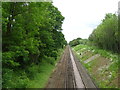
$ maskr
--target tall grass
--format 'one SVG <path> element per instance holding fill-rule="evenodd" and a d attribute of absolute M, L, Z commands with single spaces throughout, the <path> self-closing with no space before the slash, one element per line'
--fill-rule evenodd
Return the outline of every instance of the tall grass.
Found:
<path fill-rule="evenodd" d="M 116 53 L 111 52 L 103 49 L 98 48 L 94 46 L 93 48 L 93 46 L 83 45 L 78 45 L 74 47 L 73 48 L 74 52 L 77 52 L 75 53 L 78 58 L 80 59 L 81 63 L 85 66 L 88 71 L 89 71 L 90 75 L 93 75 L 94 77 L 92 78 L 96 81 L 97 85 L 101 88 L 116 88 L 117 86 L 115 82 L 114 81 L 117 79 L 115 78 L 119 78 L 118 75 L 118 71 L 120 64 L 120 59 L 118 54 Z M 100 54 L 100 57 L 103 57 L 110 61 L 108 69 L 107 67 L 103 69 L 103 68 L 99 71 L 100 70 L 96 70 L 99 72 L 99 75 L 95 76 L 94 75 L 94 73 L 95 73 L 93 69 L 94 67 L 95 65 L 95 67 L 99 64 L 97 60 L 97 58 L 93 60 L 88 63 L 84 63 L 84 59 L 88 60 L 86 59 L 90 58 L 84 54 L 84 52 L 87 52 L 90 51 L 90 54 L 94 55 L 95 54 Z M 100 80 L 97 78 L 96 78 L 98 76 L 105 77 L 107 78 L 104 80 Z M 80 57 L 79 53 L 83 53 L 82 57 L 81 55 Z M 109 76 L 109 79 L 106 79 L 108 78 Z M 111 83 L 111 85 L 109 85 L 110 83 Z M 108 76 L 104 76 L 105 75 L 106 75 Z M 112 83 L 110 82 L 112 82 L 114 83 Z M 108 75 L 107 74 L 108 72 Z"/>
<path fill-rule="evenodd" d="M 55 65 L 60 58 L 60 56 L 63 52 L 63 49 L 60 49 L 58 53 L 58 56 L 56 61 L 54 58 L 50 57 L 45 57 L 43 61 L 42 59 L 42 62 L 37 65 L 36 64 L 32 64 L 26 68 L 24 69 L 19 69 L 15 70 L 7 68 L 3 68 L 3 75 L 2 79 L 3 77 L 2 83 L 3 81 L 3 88 L 44 88 L 52 72 L 55 67 Z"/>

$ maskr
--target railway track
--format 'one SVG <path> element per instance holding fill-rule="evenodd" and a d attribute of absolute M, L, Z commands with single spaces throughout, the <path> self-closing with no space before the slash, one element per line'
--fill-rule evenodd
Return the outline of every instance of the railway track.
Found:
<path fill-rule="evenodd" d="M 76 90 L 79 88 L 80 88 L 84 90 L 91 88 L 97 89 L 96 85 L 94 83 L 88 74 L 86 70 L 77 59 L 69 46 L 67 46 L 61 59 L 58 63 L 55 70 L 53 72 L 45 88 L 45 89 L 50 88 L 63 88 L 67 89 L 72 88 Z"/>

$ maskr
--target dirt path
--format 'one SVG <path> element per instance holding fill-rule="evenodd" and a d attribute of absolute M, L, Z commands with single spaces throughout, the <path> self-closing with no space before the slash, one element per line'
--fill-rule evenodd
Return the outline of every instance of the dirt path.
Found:
<path fill-rule="evenodd" d="M 58 63 L 55 70 L 54 71 L 49 79 L 48 84 L 47 82 L 46 88 L 75 88 L 73 89 L 80 88 L 96 88 L 96 87 L 87 73 L 83 66 L 78 61 L 75 57 L 69 46 L 67 46 L 61 59 Z"/>

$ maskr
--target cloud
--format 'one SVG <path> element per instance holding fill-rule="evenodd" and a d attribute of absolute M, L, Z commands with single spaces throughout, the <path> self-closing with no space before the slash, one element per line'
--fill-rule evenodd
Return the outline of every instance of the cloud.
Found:
<path fill-rule="evenodd" d="M 53 5 L 57 7 L 61 12 L 62 14 L 65 18 L 64 22 L 62 26 L 64 35 L 65 35 L 65 37 L 68 42 L 78 37 L 84 38 L 88 38 L 89 36 L 96 27 L 96 26 L 100 24 L 102 19 L 104 18 L 106 13 L 113 13 L 117 12 L 118 6 L 118 1 L 120 0 L 53 0 Z"/>

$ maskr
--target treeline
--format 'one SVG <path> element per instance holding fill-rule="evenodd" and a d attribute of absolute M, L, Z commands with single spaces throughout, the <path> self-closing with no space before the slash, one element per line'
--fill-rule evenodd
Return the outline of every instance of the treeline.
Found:
<path fill-rule="evenodd" d="M 120 32 L 118 28 L 118 16 L 115 14 L 108 13 L 108 15 L 107 13 L 104 19 L 103 19 L 101 24 L 96 27 L 98 28 L 94 29 L 94 30 L 90 36 L 89 35 L 89 39 L 92 44 L 93 45 L 103 49 L 109 50 L 115 52 L 119 52 L 120 54 L 120 39 L 118 37 L 120 36 L 119 32 Z"/>
<path fill-rule="evenodd" d="M 90 35 L 88 39 L 84 39 L 78 38 L 71 41 L 70 42 L 69 44 L 72 46 L 75 46 L 79 44 L 85 44 L 95 46 L 103 49 L 110 50 L 110 51 L 120 53 L 120 37 L 119 39 L 120 33 L 118 25 L 119 23 L 120 25 L 120 21 L 118 24 L 118 17 L 116 14 L 108 13 L 108 15 L 107 13 L 105 17 L 102 21 L 101 24 L 97 26 L 97 28 L 93 30 L 92 34 Z"/>
<path fill-rule="evenodd" d="M 34 63 L 35 64 L 37 65 L 38 64 L 47 57 L 52 57 L 56 59 L 57 57 L 57 53 L 60 48 L 64 48 L 62 47 L 67 44 L 67 43 L 62 32 L 62 30 L 61 28 L 64 18 L 61 14 L 61 12 L 49 2 L 3 2 L 2 5 L 2 50 L 3 54 L 2 52 L 3 80 L 3 85 L 5 82 L 6 84 L 4 75 L 6 74 L 7 70 L 6 68 L 8 68 L 12 70 L 15 70 L 24 69 Z"/>
<path fill-rule="evenodd" d="M 64 36 L 61 31 L 61 26 L 64 19 L 64 18 L 61 14 L 56 7 L 54 7 L 51 3 L 47 2 L 28 3 L 21 2 L 23 3 L 13 2 L 7 3 L 9 2 L 5 3 L 2 3 L 2 9 L 3 7 L 2 14 L 2 29 L 3 43 L 2 41 L 3 47 L 3 67 L 18 67 L 23 67 L 30 64 L 31 63 L 39 63 L 44 56 L 52 57 L 56 57 L 56 53 L 58 49 L 63 47 L 66 43 Z"/>
<path fill-rule="evenodd" d="M 86 39 L 78 38 L 76 39 L 75 39 L 69 42 L 70 47 L 71 46 L 75 46 L 81 44 L 87 44 L 88 42 L 88 40 Z"/>

